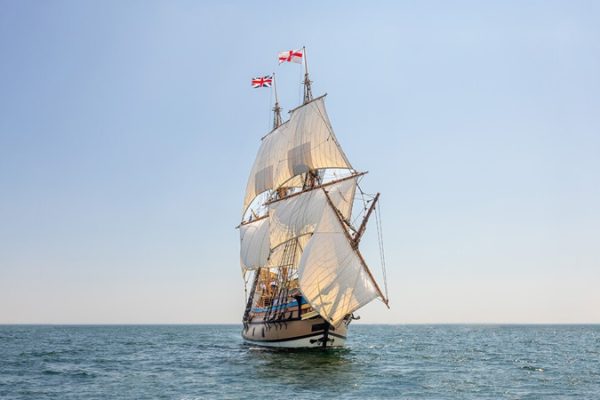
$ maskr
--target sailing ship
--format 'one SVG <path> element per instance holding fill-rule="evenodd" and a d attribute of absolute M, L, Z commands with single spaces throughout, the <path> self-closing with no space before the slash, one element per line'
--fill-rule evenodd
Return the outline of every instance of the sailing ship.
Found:
<path fill-rule="evenodd" d="M 250 173 L 243 204 L 242 221 L 239 227 L 241 243 L 241 264 L 246 286 L 246 305 L 243 317 L 242 338 L 249 343 L 264 346 L 289 348 L 316 347 L 344 347 L 349 325 L 355 317 L 354 312 L 378 297 L 388 308 L 387 288 L 385 294 L 380 288 L 359 249 L 359 243 L 365 232 L 367 223 L 374 210 L 377 217 L 379 193 L 370 196 L 362 191 L 358 183 L 366 173 L 354 169 L 342 149 L 334 133 L 325 108 L 325 95 L 313 98 L 306 60 L 306 50 L 303 49 L 305 74 L 303 104 L 290 111 L 289 119 L 283 123 L 275 85 L 275 99 L 273 129 L 262 138 L 256 159 Z M 352 216 L 356 201 L 362 205 L 357 216 Z M 248 294 L 247 283 L 252 283 Z"/>

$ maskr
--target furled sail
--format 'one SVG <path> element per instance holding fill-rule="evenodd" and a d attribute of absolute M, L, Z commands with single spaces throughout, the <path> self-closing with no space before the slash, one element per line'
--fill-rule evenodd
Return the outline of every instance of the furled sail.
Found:
<path fill-rule="evenodd" d="M 269 205 L 269 216 L 270 220 L 269 231 L 271 249 L 275 249 L 285 242 L 313 232 L 316 226 L 321 219 L 323 212 L 328 205 L 328 200 L 322 188 L 315 188 L 273 203 Z M 324 188 L 335 206 L 347 220 L 350 218 L 356 186 L 356 178 L 351 178 L 332 184 Z"/>
<path fill-rule="evenodd" d="M 324 319 L 336 326 L 349 314 L 378 297 L 378 291 L 372 279 L 367 272 L 362 260 L 357 251 L 353 249 L 344 231 L 346 228 L 341 224 L 332 207 L 328 205 L 323 211 L 322 217 L 317 226 L 311 238 L 306 245 L 299 263 L 298 271 L 300 290 L 311 305 Z"/>
<path fill-rule="evenodd" d="M 240 255 L 241 265 L 244 270 L 254 270 L 264 266 L 267 262 L 270 253 L 269 232 L 269 220 L 267 217 L 247 223 L 243 224 L 239 227 L 240 231 L 241 250 Z"/>
<path fill-rule="evenodd" d="M 247 184 L 243 209 L 244 213 L 252 201 L 257 195 L 267 190 L 280 187 L 294 177 L 315 169 L 330 168 L 340 168 L 351 169 L 352 167 L 338 144 L 325 109 L 324 98 L 320 97 L 309 102 L 292 111 L 290 120 L 280 126 L 263 138 Z"/>

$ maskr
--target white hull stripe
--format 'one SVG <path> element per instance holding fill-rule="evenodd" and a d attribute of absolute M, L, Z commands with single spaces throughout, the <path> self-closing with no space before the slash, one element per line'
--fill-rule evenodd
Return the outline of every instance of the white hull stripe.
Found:
<path fill-rule="evenodd" d="M 245 340 L 256 342 L 281 342 L 294 340 L 308 338 L 319 338 L 323 336 L 324 332 L 320 332 L 316 333 L 311 333 L 311 334 L 292 337 L 287 338 L 271 339 L 255 339 L 247 338 L 246 336 L 242 335 Z M 328 332 L 328 336 L 333 336 L 341 339 L 346 340 L 346 337 L 332 332 Z"/>
<path fill-rule="evenodd" d="M 291 348 L 323 348 L 322 342 L 313 339 L 322 337 L 322 334 L 312 336 L 288 339 L 281 341 L 257 341 L 244 338 L 247 343 L 253 344 L 259 346 L 268 347 Z M 326 348 L 337 347 L 343 347 L 345 343 L 345 338 L 338 335 L 334 338 L 329 338 L 330 342 L 327 343 Z"/>

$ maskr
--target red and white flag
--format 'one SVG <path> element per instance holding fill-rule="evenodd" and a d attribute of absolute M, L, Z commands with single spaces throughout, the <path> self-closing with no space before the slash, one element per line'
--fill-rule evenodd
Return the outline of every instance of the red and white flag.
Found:
<path fill-rule="evenodd" d="M 278 57 L 279 63 L 280 64 L 284 62 L 292 62 L 301 64 L 302 62 L 303 54 L 303 50 L 288 50 L 290 51 L 280 52 Z"/>
<path fill-rule="evenodd" d="M 266 87 L 271 87 L 271 85 L 273 81 L 272 76 L 265 76 L 261 77 L 257 77 L 253 78 L 251 83 L 253 88 Z"/>

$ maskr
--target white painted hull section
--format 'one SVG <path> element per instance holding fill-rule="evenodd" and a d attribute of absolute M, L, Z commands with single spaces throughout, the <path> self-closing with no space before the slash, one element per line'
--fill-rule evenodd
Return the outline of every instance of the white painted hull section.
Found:
<path fill-rule="evenodd" d="M 343 347 L 345 343 L 347 334 L 347 322 L 342 323 L 336 327 L 331 326 L 320 316 L 304 320 L 300 319 L 287 320 L 274 322 L 251 322 L 244 324 L 242 331 L 242 337 L 249 343 L 260 346 L 278 348 L 316 348 Z"/>
<path fill-rule="evenodd" d="M 322 335 L 317 335 L 317 336 L 284 341 L 271 342 L 263 341 L 255 341 L 244 339 L 246 343 L 263 347 L 280 348 L 323 348 L 322 343 L 314 340 L 322 337 Z M 335 348 L 344 347 L 345 343 L 345 339 L 337 337 L 330 336 L 329 338 L 330 342 L 328 342 L 326 348 Z M 313 343 L 310 341 L 313 340 Z"/>

